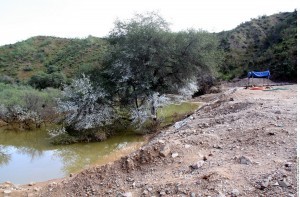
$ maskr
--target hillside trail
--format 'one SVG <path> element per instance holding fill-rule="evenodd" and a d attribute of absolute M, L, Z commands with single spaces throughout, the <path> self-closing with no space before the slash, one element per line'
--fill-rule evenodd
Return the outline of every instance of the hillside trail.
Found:
<path fill-rule="evenodd" d="M 193 101 L 206 103 L 192 115 L 170 127 L 159 132 L 152 137 L 149 142 L 138 150 L 116 161 L 105 165 L 92 167 L 71 177 L 31 186 L 23 186 L 11 193 L 17 196 L 121 196 L 125 197 L 136 196 L 175 196 L 198 197 L 207 196 L 216 197 L 239 196 L 278 196 L 297 197 L 297 146 L 296 142 L 297 132 L 297 85 L 287 85 L 278 87 L 273 86 L 273 91 L 251 90 L 240 87 L 223 87 L 222 93 L 204 95 L 196 98 Z M 3 188 L 2 184 L 2 191 L 10 188 Z"/>

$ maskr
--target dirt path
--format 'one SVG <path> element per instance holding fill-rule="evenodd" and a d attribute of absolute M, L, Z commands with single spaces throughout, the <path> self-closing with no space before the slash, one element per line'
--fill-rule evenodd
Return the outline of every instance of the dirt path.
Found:
<path fill-rule="evenodd" d="M 231 88 L 219 94 L 205 95 L 194 100 L 210 102 L 198 110 L 195 114 L 167 129 L 160 132 L 147 144 L 137 151 L 113 163 L 89 169 L 71 177 L 45 185 L 37 185 L 20 188 L 20 191 L 12 191 L 15 196 L 72 196 L 186 196 L 194 197 L 203 196 L 219 197 L 232 196 L 285 196 L 290 197 L 297 196 L 297 163 L 296 126 L 297 110 L 297 85 L 288 85 L 274 91 L 248 90 L 241 88 Z"/>

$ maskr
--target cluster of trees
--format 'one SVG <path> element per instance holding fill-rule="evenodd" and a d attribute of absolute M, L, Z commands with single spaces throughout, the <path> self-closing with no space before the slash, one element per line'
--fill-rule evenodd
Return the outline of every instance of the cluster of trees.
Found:
<path fill-rule="evenodd" d="M 157 109 L 172 101 L 167 95 L 172 94 L 182 95 L 182 97 L 190 96 L 199 90 L 200 86 L 209 84 L 216 75 L 216 71 L 222 60 L 222 55 L 216 35 L 200 30 L 189 30 L 172 33 L 167 22 L 156 13 L 149 13 L 145 15 L 137 15 L 128 21 L 116 21 L 115 26 L 106 39 L 99 44 L 99 39 L 88 38 L 89 42 L 80 42 L 65 49 L 71 57 L 80 57 L 74 54 L 74 50 L 95 46 L 94 43 L 102 47 L 98 57 L 94 56 L 87 58 L 93 62 L 85 61 L 84 65 L 79 61 L 79 66 L 63 65 L 65 52 L 58 54 L 48 62 L 40 50 L 40 60 L 45 63 L 46 69 L 31 75 L 27 82 L 30 86 L 15 85 L 11 77 L 4 75 L 0 78 L 0 120 L 20 128 L 29 129 L 33 127 L 38 127 L 44 122 L 58 120 L 62 123 L 63 128 L 50 131 L 51 135 L 55 137 L 64 135 L 70 138 L 80 135 L 98 135 L 97 139 L 105 138 L 98 130 L 113 130 L 112 125 L 142 129 L 146 125 L 157 125 L 158 121 L 157 114 Z M 78 76 L 69 81 L 61 71 L 66 67 L 76 67 L 71 76 Z M 41 47 L 52 45 L 48 39 Z M 39 43 L 41 38 L 29 41 Z M 36 71 L 34 65 L 32 70 L 27 70 L 26 72 Z M 23 43 L 22 47 L 28 48 L 28 45 Z M 78 53 L 84 53 L 84 49 Z"/>
<path fill-rule="evenodd" d="M 63 91 L 63 98 L 59 100 L 59 109 L 61 113 L 65 114 L 64 122 L 67 132 L 81 132 L 93 128 L 108 125 L 118 119 L 127 119 L 135 125 L 140 126 L 147 121 L 157 121 L 157 108 L 168 102 L 167 94 L 175 94 L 192 95 L 198 88 L 198 76 L 207 75 L 213 75 L 222 58 L 222 54 L 218 48 L 218 41 L 215 36 L 204 31 L 188 30 L 175 33 L 170 31 L 168 24 L 165 20 L 155 13 L 151 13 L 146 15 L 137 15 L 132 19 L 128 21 L 117 21 L 107 40 L 110 44 L 101 67 L 95 67 L 87 72 L 81 78 L 73 80 L 71 84 L 65 87 Z"/>

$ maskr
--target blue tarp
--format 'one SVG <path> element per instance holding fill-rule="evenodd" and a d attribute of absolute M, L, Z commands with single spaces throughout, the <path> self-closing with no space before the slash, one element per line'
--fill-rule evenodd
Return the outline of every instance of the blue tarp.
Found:
<path fill-rule="evenodd" d="M 267 71 L 259 72 L 253 72 L 255 71 L 248 72 L 248 78 L 252 78 L 250 77 L 257 78 L 269 78 L 270 76 L 270 72 L 268 69 Z"/>

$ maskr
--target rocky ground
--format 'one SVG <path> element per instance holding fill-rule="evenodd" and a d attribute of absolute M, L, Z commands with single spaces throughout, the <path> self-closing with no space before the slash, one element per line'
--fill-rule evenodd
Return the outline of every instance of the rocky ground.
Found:
<path fill-rule="evenodd" d="M 0 185 L 0 190 L 13 196 L 118 196 L 122 197 L 139 196 L 186 196 L 191 197 L 206 196 L 217 197 L 240 196 L 267 196 L 290 197 L 297 196 L 297 146 L 296 142 L 297 132 L 297 85 L 288 85 L 279 87 L 273 86 L 273 91 L 251 90 L 240 87 L 223 88 L 223 92 L 215 94 L 210 94 L 199 97 L 193 100 L 206 103 L 191 116 L 156 134 L 150 139 L 148 143 L 135 152 L 112 163 L 91 168 L 73 176 L 61 180 L 21 187 L 16 190 L 11 182 Z"/>

